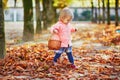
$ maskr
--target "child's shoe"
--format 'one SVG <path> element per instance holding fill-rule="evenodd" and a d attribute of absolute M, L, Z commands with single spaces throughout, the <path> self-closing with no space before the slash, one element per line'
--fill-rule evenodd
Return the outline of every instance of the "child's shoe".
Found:
<path fill-rule="evenodd" d="M 77 67 L 73 64 L 72 64 L 69 66 L 73 69 L 77 69 Z"/>

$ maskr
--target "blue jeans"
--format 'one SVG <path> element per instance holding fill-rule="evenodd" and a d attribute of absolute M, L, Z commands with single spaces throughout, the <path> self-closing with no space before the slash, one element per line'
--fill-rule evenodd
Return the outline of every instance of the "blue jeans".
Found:
<path fill-rule="evenodd" d="M 72 54 L 72 46 L 68 46 L 70 47 L 62 47 L 58 50 L 55 51 L 56 54 L 55 55 L 53 61 L 56 62 L 57 62 L 57 60 L 61 55 L 63 52 L 67 52 L 66 53 L 71 64 L 74 64 L 74 60 Z"/>

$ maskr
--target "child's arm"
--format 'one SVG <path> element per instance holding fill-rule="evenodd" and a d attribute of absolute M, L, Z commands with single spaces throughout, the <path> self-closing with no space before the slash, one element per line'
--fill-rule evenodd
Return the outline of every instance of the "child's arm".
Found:
<path fill-rule="evenodd" d="M 59 31 L 59 26 L 55 25 L 53 25 L 50 30 L 51 33 L 58 33 Z"/>
<path fill-rule="evenodd" d="M 71 28 L 71 32 L 76 32 L 78 30 L 75 28 Z"/>
<path fill-rule="evenodd" d="M 76 28 L 72 27 L 74 25 L 69 24 L 71 31 L 72 32 L 76 32 L 78 30 Z"/>

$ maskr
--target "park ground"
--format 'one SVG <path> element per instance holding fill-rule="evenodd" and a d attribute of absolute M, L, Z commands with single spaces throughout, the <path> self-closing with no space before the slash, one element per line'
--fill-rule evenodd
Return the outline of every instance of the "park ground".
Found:
<path fill-rule="evenodd" d="M 73 27 L 77 28 L 79 30 L 78 31 L 72 34 L 73 50 L 73 55 L 75 60 L 75 64 L 77 67 L 77 69 L 74 69 L 70 68 L 68 59 L 67 58 L 66 54 L 62 54 L 62 55 L 58 62 L 58 66 L 54 66 L 52 62 L 52 60 L 54 56 L 54 54 L 52 50 L 48 50 L 47 43 L 48 40 L 50 36 L 49 29 L 45 31 L 42 32 L 39 36 L 35 34 L 35 40 L 30 42 L 22 42 L 21 37 L 22 39 L 23 23 L 21 22 L 5 22 L 6 43 L 6 48 L 7 54 L 5 57 L 5 59 L 0 61 L 1 65 L 0 66 L 1 73 L 0 71 L 0 78 L 4 80 L 10 79 L 11 80 L 120 80 L 120 50 L 119 43 L 116 39 L 116 36 L 119 36 L 119 34 L 115 32 L 115 28 L 114 24 L 109 25 L 109 26 L 105 24 L 96 24 L 89 22 L 72 22 Z M 116 40 L 117 42 L 113 42 Z"/>

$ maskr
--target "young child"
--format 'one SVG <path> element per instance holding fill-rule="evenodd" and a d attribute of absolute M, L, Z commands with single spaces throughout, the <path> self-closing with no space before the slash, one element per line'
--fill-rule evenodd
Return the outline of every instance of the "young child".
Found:
<path fill-rule="evenodd" d="M 60 11 L 59 18 L 58 22 L 52 26 L 51 31 L 52 34 L 54 34 L 54 39 L 62 41 L 61 42 L 61 48 L 60 49 L 55 51 L 55 55 L 53 61 L 55 66 L 56 64 L 57 66 L 57 61 L 59 57 L 60 57 L 63 52 L 66 52 L 67 55 L 70 63 L 71 63 L 71 67 L 74 68 L 76 68 L 74 64 L 74 59 L 73 58 L 72 51 L 71 36 L 71 32 L 74 32 L 78 30 L 76 29 L 71 27 L 70 21 L 73 19 L 73 14 L 70 10 L 70 9 L 66 7 L 67 8 L 65 8 Z"/>

